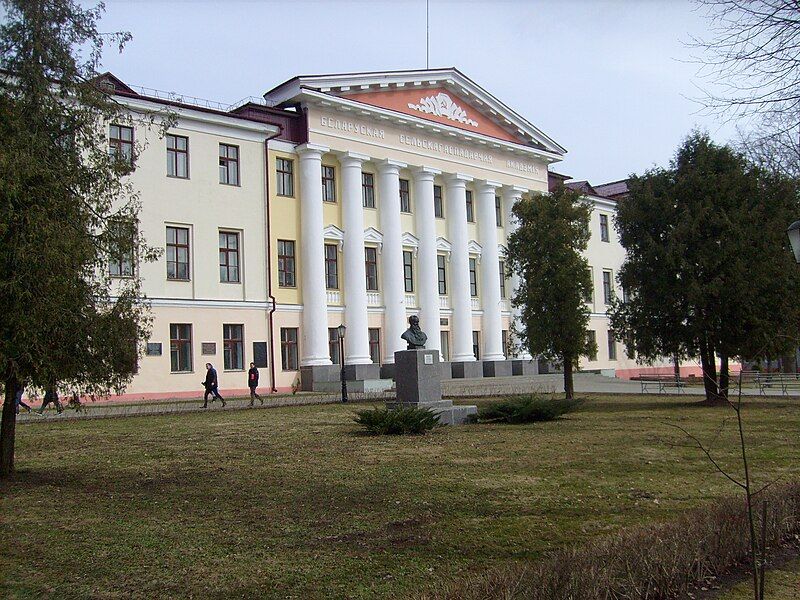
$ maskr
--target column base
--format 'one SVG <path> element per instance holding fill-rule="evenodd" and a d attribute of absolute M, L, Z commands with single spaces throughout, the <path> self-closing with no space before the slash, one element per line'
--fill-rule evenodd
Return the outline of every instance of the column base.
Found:
<path fill-rule="evenodd" d="M 309 357 L 301 358 L 300 365 L 301 363 L 301 370 L 303 367 L 320 366 L 330 366 L 332 363 L 329 356 L 324 357 Z"/>
<path fill-rule="evenodd" d="M 451 362 L 451 373 L 453 379 L 470 378 L 483 378 L 483 369 L 481 361 L 474 361 L 470 362 Z"/>
<path fill-rule="evenodd" d="M 330 365 L 324 365 L 302 366 L 300 370 L 301 386 L 301 391 L 325 391 L 322 384 L 340 381 L 341 373 L 341 369 L 339 365 Z"/>
<path fill-rule="evenodd" d="M 504 360 L 482 360 L 483 368 L 483 377 L 504 377 L 512 375 L 512 362 Z"/>

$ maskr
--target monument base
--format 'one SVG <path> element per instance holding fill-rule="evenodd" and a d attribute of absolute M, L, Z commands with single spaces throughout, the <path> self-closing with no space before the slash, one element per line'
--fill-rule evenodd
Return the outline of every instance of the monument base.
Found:
<path fill-rule="evenodd" d="M 500 361 L 483 361 L 483 377 L 504 377 L 512 375 L 512 365 L 511 361 L 504 360 Z"/>
<path fill-rule="evenodd" d="M 511 359 L 512 369 L 512 375 L 516 376 L 533 375 L 538 374 L 538 364 L 532 360 L 516 359 Z"/>
<path fill-rule="evenodd" d="M 458 425 L 469 421 L 471 416 L 477 414 L 477 406 L 454 406 L 451 400 L 442 400 L 441 384 L 442 370 L 438 351 L 421 349 L 395 352 L 395 364 L 396 400 L 387 402 L 387 408 L 391 409 L 411 407 L 430 410 L 439 416 L 439 423 L 445 425 Z"/>
<path fill-rule="evenodd" d="M 484 375 L 481 361 L 466 361 L 464 362 L 452 362 L 451 365 L 453 379 L 458 379 L 465 378 L 469 379 L 474 378 L 482 378 Z"/>

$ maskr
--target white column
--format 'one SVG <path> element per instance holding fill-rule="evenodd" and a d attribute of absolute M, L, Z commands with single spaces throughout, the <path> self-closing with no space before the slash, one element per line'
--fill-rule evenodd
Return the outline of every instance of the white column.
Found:
<path fill-rule="evenodd" d="M 466 207 L 466 182 L 473 180 L 469 176 L 458 174 L 450 174 L 446 181 L 447 214 L 448 234 L 451 247 L 449 294 L 453 311 L 451 329 L 451 362 L 466 362 L 475 360 L 472 347 L 472 317 L 469 272 L 468 237 Z"/>
<path fill-rule="evenodd" d="M 299 158 L 300 187 L 301 237 L 298 241 L 300 249 L 300 261 L 299 265 L 303 306 L 301 337 L 301 366 L 330 365 L 327 332 L 327 303 L 324 270 L 323 205 L 322 197 L 321 156 L 330 149 L 314 144 L 304 144 L 297 148 Z"/>
<path fill-rule="evenodd" d="M 480 275 L 483 316 L 482 321 L 483 359 L 489 361 L 505 360 L 502 348 L 502 332 L 500 281 L 495 196 L 501 184 L 488 181 L 480 181 L 476 190 L 477 214 L 480 242 L 482 247 Z"/>
<path fill-rule="evenodd" d="M 522 188 L 514 186 L 503 186 L 503 193 L 504 217 L 504 223 L 507 235 L 510 236 L 517 228 L 517 221 L 512 212 L 514 204 L 520 200 L 522 195 L 526 190 Z M 517 274 L 513 274 L 510 280 L 510 284 L 509 304 L 514 295 L 519 287 L 520 279 Z M 511 318 L 512 324 L 516 324 L 517 328 L 521 326 L 519 309 L 512 309 Z M 532 359 L 530 355 L 527 351 L 523 350 L 514 355 L 526 360 Z"/>
<path fill-rule="evenodd" d="M 416 265 L 416 277 L 420 324 L 421 328 L 428 336 L 426 349 L 435 349 L 441 353 L 440 318 L 440 303 L 438 291 L 438 279 L 434 195 L 434 176 L 442 172 L 435 169 L 423 167 L 414 170 L 415 214 L 416 230 L 419 242 Z"/>
<path fill-rule="evenodd" d="M 347 333 L 345 337 L 345 364 L 370 364 L 367 309 L 366 271 L 365 262 L 363 203 L 362 196 L 362 164 L 369 157 L 351 152 L 338 153 L 341 168 L 342 186 L 342 217 L 344 233 L 343 251 L 345 304 L 344 311 Z"/>
<path fill-rule="evenodd" d="M 389 160 L 377 162 L 378 172 L 378 210 L 383 239 L 383 246 L 381 258 L 382 287 L 385 308 L 384 319 L 384 341 L 386 350 L 384 358 L 384 363 L 394 363 L 394 351 L 406 349 L 406 344 L 400 337 L 407 327 L 404 288 L 401 221 L 400 216 L 399 171 L 407 164 Z"/>

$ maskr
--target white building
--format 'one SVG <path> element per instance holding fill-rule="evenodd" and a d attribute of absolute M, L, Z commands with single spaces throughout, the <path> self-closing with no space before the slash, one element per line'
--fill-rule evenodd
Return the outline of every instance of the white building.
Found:
<path fill-rule="evenodd" d="M 428 348 L 437 348 L 448 365 L 446 376 L 475 377 L 513 373 L 507 343 L 513 317 L 509 301 L 515 282 L 502 277 L 501 256 L 512 225 L 511 208 L 519 198 L 548 190 L 548 166 L 560 160 L 566 150 L 536 127 L 455 69 L 430 70 L 296 77 L 266 92 L 263 100 L 223 110 L 137 92 L 109 74 L 117 98 L 135 112 L 169 105 L 179 117 L 165 140 L 152 132 L 110 124 L 110 143 L 115 149 L 140 139 L 148 142 L 131 177 L 142 196 L 141 228 L 149 244 L 165 248 L 160 261 L 139 266 L 154 318 L 151 340 L 127 395 L 140 398 L 199 394 L 205 361 L 217 365 L 223 394 L 245 391 L 249 361 L 262 368 L 261 388 L 286 390 L 302 379 L 303 389 L 322 389 L 338 376 L 339 353 L 335 327 L 346 324 L 345 355 L 348 377 L 361 380 L 392 376 L 393 353 L 406 345 L 400 338 L 409 316 L 416 313 L 429 337 Z M 588 253 L 595 283 L 592 323 L 601 351 L 582 366 L 606 370 L 628 365 L 621 348 L 608 342 L 603 285 L 613 280 L 624 254 L 611 225 L 615 201 L 597 193 Z M 518 372 L 532 363 L 514 362 Z"/>

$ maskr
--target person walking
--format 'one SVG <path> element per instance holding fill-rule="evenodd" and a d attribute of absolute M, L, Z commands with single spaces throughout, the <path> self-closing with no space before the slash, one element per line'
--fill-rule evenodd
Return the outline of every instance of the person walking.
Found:
<path fill-rule="evenodd" d="M 24 407 L 29 414 L 31 412 L 31 408 L 26 402 L 22 401 L 22 397 L 24 392 L 24 384 L 21 382 L 17 384 L 17 388 L 15 394 L 15 413 L 19 415 L 20 406 Z"/>
<path fill-rule="evenodd" d="M 257 389 L 259 381 L 259 372 L 255 365 L 252 361 L 248 373 L 248 384 L 250 391 L 250 402 L 249 407 L 253 407 L 256 397 L 260 402 L 262 406 L 264 404 L 263 399 L 257 392 Z"/>
<path fill-rule="evenodd" d="M 205 388 L 203 408 L 207 408 L 208 398 L 210 393 L 212 396 L 212 402 L 218 398 L 222 403 L 223 408 L 227 404 L 218 391 L 218 379 L 217 372 L 211 363 L 206 363 L 207 372 L 205 380 L 203 384 Z"/>
<path fill-rule="evenodd" d="M 50 403 L 55 404 L 58 414 L 63 413 L 63 407 L 58 397 L 55 381 L 47 386 L 41 407 L 38 412 L 42 416 L 45 409 Z"/>

